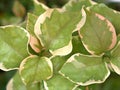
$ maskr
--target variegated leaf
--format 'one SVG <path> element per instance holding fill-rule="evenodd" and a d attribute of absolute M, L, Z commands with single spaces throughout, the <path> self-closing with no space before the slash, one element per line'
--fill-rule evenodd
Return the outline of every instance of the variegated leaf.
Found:
<path fill-rule="evenodd" d="M 54 76 L 50 79 L 46 81 L 46 87 L 47 89 L 45 90 L 76 90 L 74 89 L 78 86 L 76 85 L 75 84 L 64 77 L 58 74 Z"/>
<path fill-rule="evenodd" d="M 110 57 L 111 61 L 110 62 L 112 67 L 116 73 L 120 75 L 120 40 L 119 40 L 117 45 L 116 46 L 111 52 L 111 59 Z"/>
<path fill-rule="evenodd" d="M 48 7 L 42 3 L 41 3 L 37 0 L 33 0 L 34 2 L 34 9 L 33 13 L 37 16 L 39 16 L 40 15 L 48 9 Z"/>
<path fill-rule="evenodd" d="M 83 26 L 80 30 L 79 32 L 80 34 L 81 39 L 83 43 L 83 44 L 89 53 L 98 55 L 102 54 L 107 51 L 112 49 L 115 46 L 116 42 L 116 34 L 115 29 L 111 23 L 111 22 L 107 20 L 107 19 L 100 15 L 89 10 L 86 10 L 85 8 L 86 15 L 84 14 L 86 18 L 85 24 Z"/>
<path fill-rule="evenodd" d="M 71 0 L 66 4 L 64 5 L 63 9 L 66 11 L 80 11 L 84 5 L 84 7 L 92 6 L 90 5 L 95 4 L 93 1 L 89 0 Z"/>
<path fill-rule="evenodd" d="M 12 79 L 8 82 L 6 89 L 7 90 L 39 90 L 41 84 L 39 83 L 34 84 L 25 86 L 21 79 L 21 78 L 18 72 L 12 77 L 14 78 L 10 78 Z"/>
<path fill-rule="evenodd" d="M 64 65 L 60 71 L 60 74 L 64 76 L 73 82 L 84 86 L 96 83 L 101 83 L 105 81 L 110 74 L 110 71 L 109 71 L 106 63 L 102 61 L 102 57 L 95 56 L 89 55 L 76 54 L 74 55 L 70 58 L 68 60 Z"/>
<path fill-rule="evenodd" d="M 57 10 L 56 9 L 54 10 L 50 9 L 52 10 L 47 10 L 44 14 L 40 15 L 40 16 L 37 22 L 36 23 L 35 28 L 35 32 L 38 37 L 42 43 L 43 46 L 45 46 L 45 48 L 49 49 L 52 54 L 55 55 L 66 55 L 70 53 L 72 49 L 72 45 L 71 41 L 72 35 L 72 31 L 73 33 L 75 29 L 79 27 L 77 27 L 81 19 L 81 17 L 82 17 L 80 12 L 60 12 Z"/>
<path fill-rule="evenodd" d="M 112 22 L 112 23 L 114 26 L 117 34 L 119 34 L 120 32 L 120 24 L 119 26 L 120 20 L 120 12 L 117 11 L 110 8 L 103 4 L 97 4 L 92 6 L 91 5 L 90 10 L 91 10 L 99 14 L 100 14 L 106 18 L 111 22 Z"/>
<path fill-rule="evenodd" d="M 22 61 L 22 60 L 28 56 L 28 52 L 27 47 L 29 36 L 28 32 L 22 28 L 17 26 L 3 26 L 1 27 L 0 28 L 0 69 L 7 71 L 13 69 L 17 69 Z"/>
<path fill-rule="evenodd" d="M 52 77 L 53 71 L 53 67 L 51 61 L 46 57 L 31 56 L 30 56 L 25 59 L 23 61 L 20 66 L 20 72 L 19 70 L 20 74 L 20 75 L 22 78 L 23 82 L 27 85 L 30 85 L 28 84 L 39 82 L 43 80 L 46 80 Z"/>
<path fill-rule="evenodd" d="M 26 28 L 30 34 L 30 38 L 29 43 L 31 47 L 35 52 L 39 53 L 41 51 L 42 47 L 39 40 L 38 39 L 34 33 L 34 26 L 38 17 L 36 15 L 29 13 L 28 14 L 27 20 L 27 24 Z"/>

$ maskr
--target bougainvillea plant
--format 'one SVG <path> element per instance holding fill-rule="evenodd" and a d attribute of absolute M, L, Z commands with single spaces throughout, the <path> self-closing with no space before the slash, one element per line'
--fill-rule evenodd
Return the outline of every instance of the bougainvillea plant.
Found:
<path fill-rule="evenodd" d="M 26 28 L 19 26 L 14 25 L 2 26 L 0 28 L 0 69 L 5 71 L 16 70 L 16 74 L 12 77 L 7 86 L 7 90 L 82 90 L 77 87 L 84 86 L 99 83 L 103 83 L 109 76 L 111 72 L 115 72 L 120 75 L 120 27 L 119 22 L 120 24 L 120 12 L 114 10 L 110 8 L 103 4 L 98 4 L 90 0 L 71 0 L 61 8 L 49 8 L 36 0 L 34 0 L 34 7 L 35 7 L 33 12 L 28 14 L 26 22 Z"/>

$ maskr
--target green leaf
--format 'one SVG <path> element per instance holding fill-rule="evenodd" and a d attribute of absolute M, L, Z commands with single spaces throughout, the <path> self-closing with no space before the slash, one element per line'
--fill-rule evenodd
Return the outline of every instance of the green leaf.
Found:
<path fill-rule="evenodd" d="M 90 6 L 94 3 L 90 0 L 71 0 L 66 4 L 64 5 L 63 9 L 65 9 L 67 11 L 80 11 L 84 5 L 84 7 L 86 7 Z"/>
<path fill-rule="evenodd" d="M 110 21 L 111 21 L 114 26 L 116 30 L 116 33 L 119 34 L 120 32 L 120 24 L 119 26 L 120 20 L 120 12 L 114 10 L 110 8 L 103 4 L 95 4 L 97 5 L 92 5 L 94 6 L 90 7 L 90 11 L 91 10 L 97 13 L 102 15 Z"/>
<path fill-rule="evenodd" d="M 46 80 L 50 78 L 51 78 L 51 77 L 53 73 L 53 69 L 51 61 L 46 57 L 31 56 L 30 56 L 25 59 L 23 61 L 20 66 L 20 74 L 24 83 L 27 85 L 33 83 L 38 82 L 42 80 Z"/>
<path fill-rule="evenodd" d="M 53 56 L 50 58 L 53 64 L 53 69 L 54 73 L 58 73 L 58 72 L 66 61 L 66 60 L 65 56 Z"/>
<path fill-rule="evenodd" d="M 34 30 L 38 30 L 36 31 L 35 31 L 37 36 L 38 36 L 41 41 L 43 46 L 45 46 L 45 48 L 49 49 L 52 54 L 55 55 L 66 55 L 70 53 L 72 49 L 71 38 L 72 40 L 72 32 L 76 30 L 78 22 L 79 23 L 81 19 L 81 17 L 82 17 L 80 12 L 60 12 L 57 10 L 49 10 L 47 11 L 39 17 L 38 21 L 36 22 L 36 26 L 40 26 Z"/>
<path fill-rule="evenodd" d="M 68 60 L 64 65 L 60 71 L 61 74 L 71 80 L 75 83 L 79 84 L 80 85 L 87 85 L 95 83 L 101 83 L 105 81 L 108 76 L 109 76 L 110 72 L 107 67 L 107 64 L 102 61 L 102 57 L 100 57 L 89 55 L 76 54 L 74 55 L 70 58 Z M 101 72 L 102 70 L 102 74 Z"/>
<path fill-rule="evenodd" d="M 98 55 L 101 54 L 102 54 L 107 51 L 112 49 L 115 46 L 116 42 L 116 35 L 115 30 L 113 26 L 107 19 L 100 15 L 88 10 L 85 10 L 86 15 L 83 16 L 87 18 L 86 19 L 85 23 L 82 28 L 81 28 L 79 32 L 80 32 L 80 36 L 83 43 L 83 44 L 89 53 Z"/>
<path fill-rule="evenodd" d="M 83 45 L 79 36 L 73 36 L 72 39 L 73 50 L 72 51 L 72 55 L 78 53 L 80 53 L 88 55 L 89 54 Z"/>
<path fill-rule="evenodd" d="M 29 35 L 23 28 L 15 26 L 2 26 L 4 27 L 0 27 L 0 69 L 7 71 L 9 70 L 18 68 L 21 62 L 24 58 L 28 56 L 27 46 Z"/>
<path fill-rule="evenodd" d="M 28 13 L 27 16 L 27 23 L 26 28 L 29 33 L 34 36 L 35 36 L 34 31 L 34 26 L 37 20 L 38 16 L 35 15 L 31 13 Z"/>
<path fill-rule="evenodd" d="M 110 62 L 112 67 L 116 73 L 120 75 L 120 39 L 118 43 L 116 46 L 111 52 L 111 61 Z"/>
<path fill-rule="evenodd" d="M 26 86 L 24 85 L 22 81 L 18 72 L 14 75 L 13 79 L 12 77 L 11 79 L 8 83 L 7 88 L 6 86 L 6 90 L 39 90 L 40 86 L 40 84 L 39 83 Z"/>
<path fill-rule="evenodd" d="M 48 9 L 48 7 L 36 0 L 34 0 L 34 9 L 33 13 L 37 16 L 39 16 L 40 15 Z"/>
<path fill-rule="evenodd" d="M 117 42 L 118 40 L 117 44 L 120 40 L 120 34 L 118 35 L 117 36 Z"/>
<path fill-rule="evenodd" d="M 30 38 L 29 43 L 31 47 L 35 52 L 39 53 L 41 51 L 42 47 L 39 40 L 37 38 L 34 32 L 34 26 L 38 17 L 36 15 L 29 13 L 28 14 L 27 20 L 27 24 L 26 28 L 30 34 Z"/>
<path fill-rule="evenodd" d="M 70 81 L 64 77 L 58 74 L 54 76 L 50 79 L 46 81 L 47 86 L 45 86 L 49 89 L 47 90 L 74 90 L 76 88 L 75 84 Z"/>

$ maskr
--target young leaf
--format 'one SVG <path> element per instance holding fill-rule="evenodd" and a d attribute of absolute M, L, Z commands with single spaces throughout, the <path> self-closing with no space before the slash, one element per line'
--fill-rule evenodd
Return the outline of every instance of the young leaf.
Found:
<path fill-rule="evenodd" d="M 82 28 L 81 28 L 79 32 L 80 32 L 80 36 L 83 43 L 83 44 L 88 51 L 89 53 L 99 55 L 99 54 L 103 54 L 106 51 L 110 50 L 115 46 L 116 42 L 116 35 L 115 30 L 113 26 L 107 19 L 100 15 L 93 12 L 89 10 L 85 10 L 86 14 L 86 21 Z"/>
<path fill-rule="evenodd" d="M 75 83 L 79 84 L 80 85 L 87 85 L 97 83 L 101 83 L 105 81 L 108 76 L 109 76 L 110 72 L 107 67 L 107 64 L 102 61 L 102 57 L 98 57 L 90 55 L 74 54 L 76 55 L 74 55 L 70 58 L 68 60 L 64 65 L 60 71 L 61 74 L 66 77 L 70 80 L 71 80 Z"/>
<path fill-rule="evenodd" d="M 91 5 L 93 4 L 91 0 L 71 0 L 65 5 L 64 5 L 63 9 L 65 9 L 67 11 L 80 11 L 84 5 L 84 7 L 92 6 Z"/>
<path fill-rule="evenodd" d="M 35 52 L 39 53 L 41 51 L 42 47 L 39 40 L 37 38 L 35 34 L 34 33 L 34 26 L 38 17 L 36 15 L 29 13 L 28 14 L 27 20 L 27 24 L 26 28 L 30 34 L 30 39 L 29 43 L 31 47 Z"/>
<path fill-rule="evenodd" d="M 64 77 L 58 74 L 54 76 L 50 79 L 46 81 L 47 86 L 48 90 L 74 90 L 76 87 L 76 85 Z"/>
<path fill-rule="evenodd" d="M 34 12 L 33 13 L 37 16 L 39 16 L 40 15 L 48 9 L 48 7 L 41 3 L 37 0 L 34 0 Z"/>
<path fill-rule="evenodd" d="M 34 31 L 34 26 L 38 18 L 39 17 L 31 13 L 28 13 L 27 16 L 27 23 L 26 28 L 29 33 L 33 36 L 35 36 Z"/>
<path fill-rule="evenodd" d="M 11 79 L 8 83 L 6 89 L 7 90 L 39 90 L 40 84 L 39 83 L 26 86 L 24 85 L 22 81 L 18 72 L 14 75 L 13 79 L 12 77 Z"/>
<path fill-rule="evenodd" d="M 112 67 L 116 73 L 120 75 L 120 39 L 118 43 L 116 46 L 111 52 L 111 62 L 110 62 Z"/>
<path fill-rule="evenodd" d="M 46 80 L 50 78 L 51 77 L 53 73 L 53 69 L 51 61 L 46 57 L 31 56 L 30 56 L 25 59 L 23 61 L 20 66 L 20 74 L 24 83 L 27 85 L 31 84 L 32 83 L 38 82 L 42 80 Z"/>
<path fill-rule="evenodd" d="M 29 37 L 29 35 L 23 28 L 15 26 L 2 26 L 4 27 L 0 27 L 0 69 L 7 71 L 9 70 L 18 68 L 21 62 L 24 58 L 28 56 L 27 45 Z"/>
<path fill-rule="evenodd" d="M 31 47 L 36 53 L 40 53 L 40 52 L 42 49 L 43 48 L 40 43 L 38 39 L 37 38 L 37 37 L 30 35 L 30 38 L 29 43 Z"/>
<path fill-rule="evenodd" d="M 66 55 L 70 53 L 72 49 L 71 39 L 72 37 L 72 32 L 77 29 L 77 24 L 80 22 L 81 18 L 82 17 L 80 12 L 60 12 L 56 10 L 49 10 L 47 11 L 39 17 L 38 22 L 36 22 L 36 25 L 40 25 L 39 27 L 41 28 L 38 28 L 34 29 L 38 31 L 35 31 L 37 36 L 38 36 L 44 46 L 49 49 L 52 54 L 55 55 Z M 50 14 L 48 19 L 47 16 L 48 18 L 48 13 L 49 14 Z M 42 22 L 39 22 L 40 21 Z"/>
<path fill-rule="evenodd" d="M 115 28 L 117 34 L 119 34 L 120 32 L 120 24 L 119 26 L 120 20 L 120 12 L 114 10 L 110 8 L 103 4 L 98 4 L 91 6 L 90 9 L 91 10 L 95 12 L 100 14 L 106 18 L 110 21 L 111 21 Z"/>

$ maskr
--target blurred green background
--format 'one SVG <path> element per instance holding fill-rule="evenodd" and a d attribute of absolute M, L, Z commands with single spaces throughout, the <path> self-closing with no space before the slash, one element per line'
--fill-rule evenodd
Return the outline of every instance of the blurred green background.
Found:
<path fill-rule="evenodd" d="M 33 0 L 0 0 L 0 25 L 16 24 L 17 24 L 21 22 L 25 19 L 26 13 L 32 11 L 34 7 L 33 2 Z M 52 8 L 53 7 L 61 7 L 69 0 L 38 0 L 41 2 Z"/>
<path fill-rule="evenodd" d="M 5 25 L 14 24 L 18 24 L 18 25 L 22 23 L 26 18 L 27 12 L 32 12 L 33 8 L 34 10 L 33 0 L 0 0 L 0 26 Z M 100 84 L 92 85 L 85 87 L 81 87 L 81 86 L 79 87 L 83 89 L 84 90 L 120 90 L 120 76 L 116 75 L 118 74 L 113 73 L 112 72 L 110 76 L 104 83 Z M 5 72 L 1 70 L 0 71 L 0 90 L 6 90 L 6 88 L 5 88 L 7 84 L 7 83 L 12 76 L 13 76 L 16 71 L 15 70 L 7 72 Z M 51 8 L 54 7 L 61 7 L 70 0 L 38 0 L 41 2 L 45 4 L 49 7 Z M 110 7 L 119 11 L 120 11 L 120 3 L 118 2 L 111 2 L 108 0 L 93 0 L 99 3 L 103 2 L 104 3 Z M 102 74 L 102 71 L 101 72 Z"/>
<path fill-rule="evenodd" d="M 24 20 L 26 16 L 27 12 L 30 12 L 34 9 L 33 0 L 0 0 L 0 25 L 16 24 L 18 24 L 23 21 L 24 21 Z M 53 7 L 62 7 L 63 5 L 69 1 L 70 0 L 37 0 L 39 1 L 47 5 L 47 6 L 52 8 Z M 101 3 L 101 2 L 106 4 L 110 7 L 117 10 L 120 10 L 120 3 L 117 2 L 112 2 L 112 0 L 93 0 L 99 3 Z M 118 0 L 119 2 L 120 2 L 120 0 Z"/>

